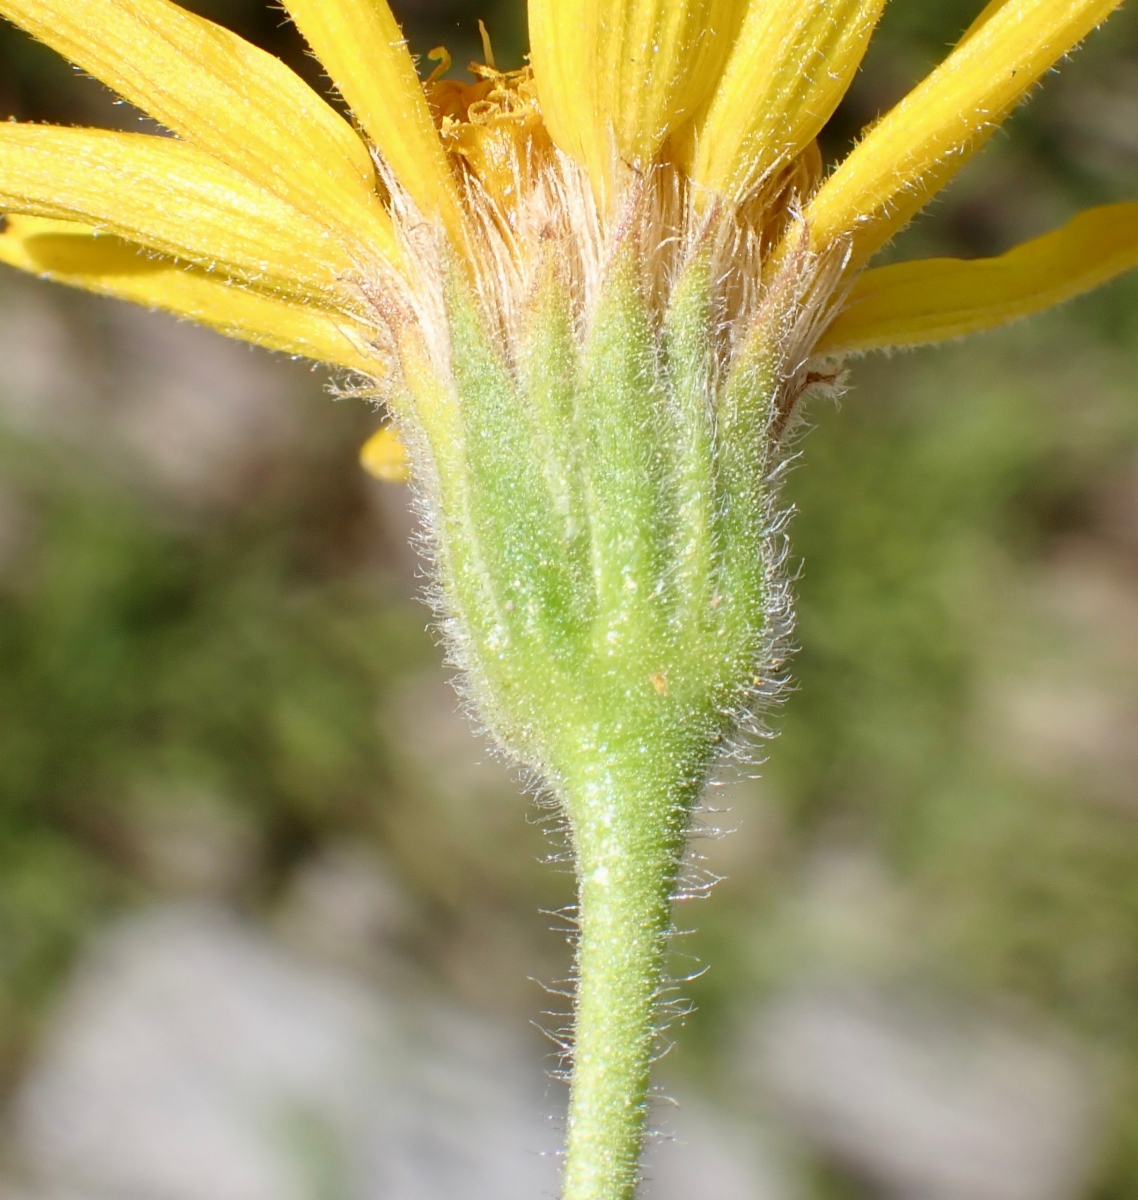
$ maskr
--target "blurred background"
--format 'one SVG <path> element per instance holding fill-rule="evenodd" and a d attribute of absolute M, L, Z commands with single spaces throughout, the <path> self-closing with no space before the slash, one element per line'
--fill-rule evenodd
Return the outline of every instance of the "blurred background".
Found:
<path fill-rule="evenodd" d="M 324 373 L 159 316 L 2 271 L 0 310 L 0 1196 L 22 1200 L 525 1200 L 555 1193 L 563 1088 L 548 1078 L 569 956 L 556 910 L 572 900 L 571 878 L 533 804 L 467 729 L 427 625 L 404 488 L 372 482 L 357 468 L 357 449 L 379 418 L 359 401 L 332 401 Z M 1138 1196 L 1138 277 L 1130 276 L 1055 313 L 958 345 L 856 363 L 842 404 L 817 403 L 788 488 L 799 607 L 794 686 L 761 770 L 740 771 L 710 791 L 691 870 L 724 877 L 705 898 L 680 905 L 673 971 L 694 1007 L 663 1064 L 645 1195 L 674 1200 L 1116 1200 Z M 987 255 L 1052 228 L 1086 205 L 1138 197 L 1138 7 L 1128 7 L 1089 40 L 890 253 Z M 979 0 L 894 0 L 853 90 L 823 137 L 831 159 L 936 62 L 980 8 Z M 0 27 L 0 117 L 137 128 L 138 115 L 19 32 Z M 405 0 L 394 5 L 417 52 L 446 42 L 459 65 L 475 55 L 484 16 L 501 66 L 521 65 L 526 34 L 518 0 Z M 279 11 L 255 0 L 196 0 L 191 6 L 279 54 L 323 91 L 324 80 Z"/>

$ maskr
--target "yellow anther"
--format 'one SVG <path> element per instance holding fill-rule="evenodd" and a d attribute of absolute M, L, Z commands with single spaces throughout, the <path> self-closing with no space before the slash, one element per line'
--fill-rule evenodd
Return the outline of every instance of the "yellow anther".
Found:
<path fill-rule="evenodd" d="M 482 19 L 478 19 L 478 25 L 483 48 L 484 61 L 486 65 L 493 69 L 497 69 L 490 38 L 488 31 Z"/>

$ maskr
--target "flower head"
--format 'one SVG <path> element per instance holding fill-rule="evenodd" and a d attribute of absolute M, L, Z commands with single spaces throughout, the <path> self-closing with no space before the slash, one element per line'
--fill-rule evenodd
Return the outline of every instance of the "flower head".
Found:
<path fill-rule="evenodd" d="M 249 340 L 378 376 L 391 373 L 392 348 L 375 300 L 408 265 L 408 222 L 425 220 L 474 271 L 515 271 L 532 238 L 564 224 L 565 212 L 550 212 L 571 190 L 577 229 L 603 258 L 648 191 L 684 193 L 661 218 L 690 229 L 713 213 L 761 245 L 723 256 L 724 275 L 752 273 L 750 283 L 727 282 L 751 316 L 772 267 L 805 238 L 812 254 L 842 256 L 841 280 L 809 338 L 813 353 L 836 353 L 937 339 L 1008 320 L 1085 289 L 1138 261 L 1138 207 L 1118 205 L 1084 214 L 1075 225 L 994 261 L 967 264 L 941 260 L 857 275 L 876 251 L 938 191 L 1044 73 L 1116 7 L 1118 0 L 993 0 L 941 66 L 872 129 L 844 162 L 823 181 L 814 141 L 844 94 L 861 60 L 885 0 L 617 0 L 533 0 L 530 12 L 532 68 L 507 73 L 479 64 L 473 85 L 435 77 L 422 84 L 385 0 L 288 0 L 285 6 L 352 111 L 354 128 L 279 62 L 222 28 L 163 0 L 0 0 L 0 11 L 168 127 L 174 138 L 10 124 L 0 129 L 0 210 L 10 217 L 0 257 L 12 265 L 190 317 Z"/>
<path fill-rule="evenodd" d="M 867 270 L 871 258 L 950 178 L 1045 73 L 1116 7 L 1121 0 L 992 0 L 946 59 L 827 175 L 816 142 L 858 68 L 886 0 L 530 0 L 531 66 L 501 72 L 488 53 L 469 84 L 444 78 L 447 58 L 422 82 L 385 0 L 283 0 L 351 112 L 349 123 L 277 60 L 168 0 L 0 0 L 0 11 L 164 125 L 173 137 L 7 123 L 0 126 L 0 261 L 72 284 L 164 309 L 278 350 L 326 361 L 366 378 L 396 422 L 365 447 L 365 461 L 381 476 L 398 475 L 407 445 L 435 548 L 439 606 L 473 703 L 505 747 L 536 773 L 567 815 L 580 885 L 579 987 L 565 1198 L 627 1200 L 633 1192 L 671 891 L 692 806 L 715 756 L 777 681 L 776 645 L 789 613 L 775 500 L 783 445 L 805 391 L 835 380 L 842 355 L 960 335 L 1025 315 L 1138 265 L 1138 203 L 1109 205 L 993 260 L 933 259 Z"/>

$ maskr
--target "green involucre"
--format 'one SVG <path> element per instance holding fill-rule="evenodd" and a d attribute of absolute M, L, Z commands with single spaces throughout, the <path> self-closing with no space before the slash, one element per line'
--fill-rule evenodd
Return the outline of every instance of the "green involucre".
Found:
<path fill-rule="evenodd" d="M 536 771 L 567 817 L 579 882 L 578 982 L 565 1200 L 615 1200 L 633 1195 L 671 896 L 691 813 L 721 742 L 733 732 L 755 681 L 765 643 L 770 425 L 776 385 L 772 354 L 759 341 L 744 348 L 728 379 L 719 379 L 711 283 L 706 265 L 698 259 L 677 282 L 667 312 L 653 313 L 635 252 L 627 248 L 616 255 L 583 331 L 555 263 L 543 273 L 509 363 L 462 283 L 452 280 L 449 295 L 454 384 L 412 399 L 429 462 L 421 465 L 439 493 L 430 495 L 442 595 L 455 651 L 480 714 L 512 755 Z"/>

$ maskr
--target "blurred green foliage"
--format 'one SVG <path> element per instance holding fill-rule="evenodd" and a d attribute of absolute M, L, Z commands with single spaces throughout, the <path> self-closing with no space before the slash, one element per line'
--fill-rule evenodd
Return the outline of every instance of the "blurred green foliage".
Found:
<path fill-rule="evenodd" d="M 1102 1196 L 1129 1197 L 1138 1191 L 1138 813 L 1135 803 L 1138 569 L 1138 287 L 1132 278 L 1071 309 L 966 345 L 854 366 L 855 390 L 837 411 L 819 411 L 787 493 L 797 509 L 791 541 L 802 562 L 793 694 L 776 724 L 782 727 L 764 774 L 786 822 L 761 886 L 727 885 L 754 906 L 749 924 L 736 915 L 725 943 L 707 951 L 726 993 L 748 990 L 734 970 L 742 962 L 760 987 L 829 960 L 825 949 L 813 955 L 785 900 L 806 860 L 837 843 L 887 863 L 904 915 L 893 928 L 878 928 L 886 975 L 1079 1030 L 1121 1074 L 1117 1140 L 1105 1166 Z M 1055 755 L 1048 745 L 1084 721 L 1079 698 L 1088 681 L 1120 706 L 1117 734 Z M 1012 699 L 1025 680 L 1042 688 L 1053 715 L 1023 738 Z M 737 934 L 752 942 L 757 914 L 769 930 L 757 953 L 739 949 Z M 1089 590 L 1091 611 L 1070 613 L 1065 590 Z M 1113 517 L 1119 496 L 1126 503 L 1124 523 Z M 1120 599 L 1113 621 L 1096 616 Z"/>
<path fill-rule="evenodd" d="M 819 944 L 795 900 L 812 862 L 838 845 L 882 863 L 897 902 L 889 917 L 867 916 L 879 949 L 860 967 L 1067 1028 L 1088 1040 L 1112 1064 L 1113 1118 L 1097 1181 L 1097 1200 L 1138 1196 L 1138 734 L 1138 280 L 1131 278 L 1033 322 L 961 345 L 855 364 L 841 405 L 817 404 L 787 491 L 799 602 L 792 695 L 771 721 L 781 731 L 764 771 L 761 834 L 698 916 L 701 933 L 683 946 L 714 966 L 693 988 L 700 1007 L 683 1041 L 712 1074 L 740 1007 L 802 971 L 833 969 L 842 952 Z M 155 793 L 208 793 L 252 830 L 258 852 L 241 885 L 252 900 L 265 897 L 299 854 L 340 829 L 360 830 L 399 845 L 425 843 L 414 805 L 394 805 L 404 832 L 383 820 L 394 787 L 376 714 L 404 672 L 431 660 L 420 613 L 382 596 L 350 531 L 359 498 L 351 455 L 359 427 L 338 408 L 334 434 L 270 494 L 205 522 L 171 523 L 140 493 L 73 450 L 9 432 L 0 441 L 0 480 L 27 528 L 0 585 L 0 1054 L 12 1061 L 73 948 L 105 915 L 154 887 L 139 841 L 140 814 Z M 1138 195 L 1138 46 L 1138 8 L 1126 7 L 1041 91 L 927 216 L 901 238 L 895 253 L 991 253 L 1058 223 L 1080 206 Z M 894 0 L 860 78 L 824 138 L 831 158 L 935 62 L 976 12 L 979 0 Z M 7 30 L 0 39 L 0 101 L 20 117 L 111 120 L 94 86 Z M 319 76 L 275 11 L 253 0 L 220 4 L 194 4 Z M 473 8 L 456 3 L 406 12 L 418 51 L 444 40 L 473 49 Z M 523 43 L 518 5 L 503 5 L 490 25 L 508 66 Z M 1123 714 L 1113 741 L 1079 709 L 1087 694 Z M 440 858 L 437 891 L 468 875 Z M 516 907 L 533 906 L 528 873 L 518 872 Z M 819 1193 L 840 1194 L 840 1177 L 820 1171 Z M 1043 697 L 1052 724 L 1022 718 Z M 414 877 L 429 892 L 430 871 L 417 865 Z"/>
<path fill-rule="evenodd" d="M 146 893 L 154 881 L 143 834 L 158 809 L 185 794 L 234 813 L 253 831 L 254 859 L 240 885 L 252 902 L 269 892 L 287 866 L 318 840 L 340 829 L 374 833 L 388 774 L 376 716 L 388 680 L 427 659 L 422 614 L 405 603 L 384 603 L 377 582 L 345 568 L 346 517 L 360 497 L 336 482 L 353 476 L 358 423 L 333 410 L 317 414 L 340 428 L 338 437 L 315 439 L 320 450 L 272 490 L 222 516 L 177 527 L 143 494 L 61 446 L 6 434 L 0 444 L 5 517 L 17 524 L 0 585 L 0 1008 L 0 1056 L 18 1053 L 32 1019 L 79 938 L 117 907 Z"/>

